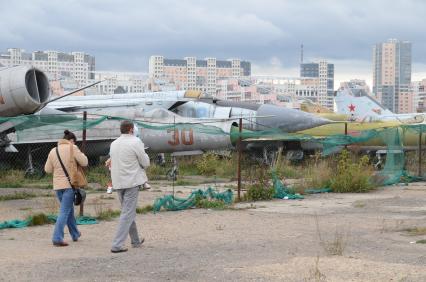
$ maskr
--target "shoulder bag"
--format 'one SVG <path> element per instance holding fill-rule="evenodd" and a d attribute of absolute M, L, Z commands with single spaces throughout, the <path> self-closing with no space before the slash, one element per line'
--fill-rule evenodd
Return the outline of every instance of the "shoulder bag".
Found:
<path fill-rule="evenodd" d="M 70 143 L 70 165 L 69 163 L 70 171 L 70 177 L 71 183 L 74 187 L 83 188 L 88 185 L 87 184 L 87 180 L 82 166 L 79 165 L 75 159 L 74 154 L 74 149 L 73 151 L 74 145 Z"/>
<path fill-rule="evenodd" d="M 86 194 L 84 190 L 82 189 L 75 188 L 71 183 L 70 177 L 63 163 L 59 153 L 58 147 L 56 147 L 56 152 L 58 159 L 65 174 L 70 184 L 70 185 L 74 192 L 74 205 L 78 206 L 79 205 L 85 200 L 86 196 Z"/>

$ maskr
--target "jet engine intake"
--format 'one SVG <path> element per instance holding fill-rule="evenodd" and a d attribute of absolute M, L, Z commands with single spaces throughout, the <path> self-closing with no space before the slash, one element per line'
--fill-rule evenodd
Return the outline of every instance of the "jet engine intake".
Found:
<path fill-rule="evenodd" d="M 16 66 L 0 69 L 0 117 L 10 117 L 25 114 L 30 114 L 34 113 L 42 108 L 44 103 L 48 101 L 50 97 L 50 92 L 49 81 L 46 75 L 39 69 L 27 66 Z"/>

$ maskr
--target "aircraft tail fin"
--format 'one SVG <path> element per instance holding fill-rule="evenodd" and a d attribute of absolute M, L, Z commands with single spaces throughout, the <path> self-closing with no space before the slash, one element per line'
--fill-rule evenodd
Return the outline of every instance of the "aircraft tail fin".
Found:
<path fill-rule="evenodd" d="M 335 100 L 337 108 L 338 113 L 344 114 L 352 116 L 357 119 L 364 119 L 368 117 L 378 118 L 385 115 L 392 115 L 393 113 L 391 112 L 370 96 L 355 97 L 350 94 L 348 89 L 343 90 L 339 90 L 336 95 Z"/>

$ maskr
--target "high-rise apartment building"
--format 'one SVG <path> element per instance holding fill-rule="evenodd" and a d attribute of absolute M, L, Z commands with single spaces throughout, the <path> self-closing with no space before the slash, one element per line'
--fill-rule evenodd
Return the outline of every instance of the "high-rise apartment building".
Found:
<path fill-rule="evenodd" d="M 321 60 L 317 63 L 301 63 L 300 68 L 300 74 L 301 78 L 306 78 L 302 80 L 302 85 L 317 85 L 317 90 L 316 97 L 313 97 L 314 102 L 318 103 L 321 105 L 330 109 L 333 109 L 334 85 L 334 64 L 330 64 L 325 60 Z"/>
<path fill-rule="evenodd" d="M 36 67 L 47 73 L 51 78 L 53 80 L 57 80 L 63 77 L 69 77 L 76 81 L 79 87 L 84 86 L 89 80 L 94 78 L 95 64 L 95 57 L 89 55 L 82 52 L 77 52 L 67 53 L 55 51 L 37 51 L 30 53 L 25 52 L 23 49 L 15 48 L 11 48 L 4 53 L 0 53 L 0 63 L 6 67 L 18 65 L 27 65 Z"/>
<path fill-rule="evenodd" d="M 149 72 L 150 78 L 166 80 L 175 84 L 178 89 L 193 90 L 199 90 L 211 96 L 215 95 L 218 89 L 217 80 L 224 77 L 233 77 L 237 78 L 243 76 L 251 76 L 251 63 L 246 61 L 242 61 L 238 59 L 224 60 L 218 60 L 215 58 L 207 58 L 203 60 L 198 59 L 195 57 L 186 57 L 183 59 L 168 59 L 161 56 L 151 56 L 149 62 Z"/>
<path fill-rule="evenodd" d="M 340 88 L 343 89 L 349 90 L 353 96 L 357 97 L 371 95 L 370 89 L 365 80 L 357 79 L 351 79 L 351 80 L 343 82 L 340 83 Z"/>
<path fill-rule="evenodd" d="M 387 42 L 379 43 L 373 47 L 373 92 L 385 107 L 396 113 L 406 113 L 414 111 L 412 107 L 413 103 L 412 91 L 410 90 L 411 78 L 411 43 L 407 41 L 402 41 L 395 39 L 389 39 Z"/>
<path fill-rule="evenodd" d="M 414 81 L 411 83 L 411 87 L 413 95 L 413 110 L 419 112 L 425 112 L 426 106 L 426 79 L 424 79 L 420 81 Z"/>

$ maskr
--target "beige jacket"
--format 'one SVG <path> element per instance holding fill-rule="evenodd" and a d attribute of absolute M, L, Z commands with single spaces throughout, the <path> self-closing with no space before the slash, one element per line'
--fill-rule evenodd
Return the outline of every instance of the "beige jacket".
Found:
<path fill-rule="evenodd" d="M 56 153 L 56 147 L 50 151 L 45 166 L 45 171 L 48 173 L 53 173 L 53 189 L 56 190 L 71 188 L 70 182 L 68 180 L 62 168 Z M 58 141 L 58 147 L 60 156 L 63 163 L 69 174 L 70 172 L 70 146 L 73 146 L 74 157 L 77 162 L 80 166 L 88 166 L 88 160 L 86 156 L 80 151 L 78 147 L 67 140 L 62 139 Z"/>
<path fill-rule="evenodd" d="M 148 181 L 145 170 L 150 164 L 149 156 L 145 152 L 143 142 L 138 138 L 129 134 L 122 134 L 119 138 L 112 142 L 110 149 L 111 165 L 111 175 L 113 187 L 115 189 L 121 189 L 132 188 L 143 184 Z"/>

